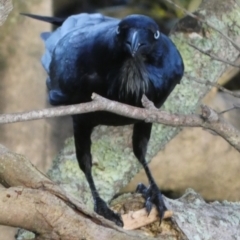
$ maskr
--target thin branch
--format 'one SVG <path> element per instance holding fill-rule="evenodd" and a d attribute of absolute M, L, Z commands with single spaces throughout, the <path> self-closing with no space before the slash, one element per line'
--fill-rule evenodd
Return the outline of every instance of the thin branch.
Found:
<path fill-rule="evenodd" d="M 226 40 L 230 41 L 235 48 L 239 51 L 240 51 L 240 47 L 229 37 L 220 30 L 215 27 L 215 26 L 208 22 L 204 20 L 182 7 L 170 0 L 164 0 L 167 2 L 171 4 L 182 11 L 187 15 L 188 15 L 201 22 L 204 23 L 211 28 L 216 31 L 223 36 Z"/>
<path fill-rule="evenodd" d="M 194 81 L 198 83 L 207 85 L 212 86 L 217 88 L 223 92 L 230 94 L 232 96 L 237 97 L 235 98 L 240 98 L 240 94 L 238 93 L 233 92 L 220 85 L 221 84 L 211 82 L 208 80 L 203 81 L 193 78 Z"/>
<path fill-rule="evenodd" d="M 234 106 L 230 108 L 229 108 L 218 113 L 218 114 L 222 115 L 223 114 L 231 111 L 234 110 L 239 109 L 235 106 Z"/>
<path fill-rule="evenodd" d="M 189 45 L 200 52 L 208 56 L 217 61 L 225 63 L 230 65 L 234 67 L 240 68 L 240 66 L 236 64 L 229 61 L 223 59 L 214 54 L 211 53 L 207 51 L 205 51 L 190 43 L 187 44 Z"/>
<path fill-rule="evenodd" d="M 91 104 L 87 103 L 57 107 L 39 110 L 35 110 L 21 113 L 5 114 L 0 115 L 0 124 L 11 123 L 28 121 L 32 120 L 36 120 L 46 118 L 58 117 L 67 115 L 71 115 L 81 113 L 85 113 L 93 111 L 100 111 L 101 107 L 98 102 L 91 102 Z"/>
<path fill-rule="evenodd" d="M 238 0 L 233 1 L 240 7 L 240 4 Z"/>
<path fill-rule="evenodd" d="M 236 103 L 234 104 L 233 104 L 236 109 L 240 109 L 240 105 Z"/>
<path fill-rule="evenodd" d="M 139 108 L 117 102 L 109 100 L 100 96 L 94 93 L 92 96 L 93 101 L 92 102 L 53 108 L 34 111 L 24 113 L 6 114 L 0 115 L 0 123 L 9 123 L 21 121 L 25 121 L 61 116 L 65 115 L 69 115 L 99 111 L 106 111 L 114 113 L 120 115 L 149 122 L 154 122 L 176 127 L 203 127 L 211 130 L 215 132 L 221 136 L 240 152 L 240 132 L 229 123 L 222 118 L 213 110 L 204 105 L 202 108 L 203 111 L 201 116 L 197 115 L 188 115 L 172 114 L 153 108 L 152 104 L 145 102 L 148 100 L 144 99 L 144 106 L 150 106 L 150 109 Z M 211 117 L 212 115 L 216 115 L 217 119 L 213 121 Z"/>

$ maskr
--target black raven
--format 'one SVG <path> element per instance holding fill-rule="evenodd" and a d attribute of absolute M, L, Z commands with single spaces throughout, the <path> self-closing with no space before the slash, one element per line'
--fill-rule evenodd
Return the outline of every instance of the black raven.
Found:
<path fill-rule="evenodd" d="M 72 15 L 66 19 L 25 14 L 30 17 L 52 23 L 59 26 L 53 33 L 42 33 L 42 37 L 45 43 L 46 51 L 42 58 L 42 63 L 48 75 L 47 82 L 49 93 L 49 102 L 53 105 L 65 105 L 89 102 L 93 92 L 110 99 L 138 107 L 142 107 L 141 99 L 144 93 L 159 109 L 165 101 L 174 88 L 180 81 L 183 75 L 184 69 L 182 58 L 173 42 L 159 30 L 158 26 L 152 18 L 142 15 L 130 15 L 120 20 L 98 14 L 84 14 Z M 144 168 L 150 184 L 148 188 L 141 184 L 137 186 L 137 191 L 142 193 L 146 200 L 146 208 L 149 213 L 154 203 L 156 205 L 161 220 L 166 209 L 161 193 L 152 176 L 145 159 L 147 147 L 151 132 L 152 124 L 102 111 L 72 116 L 77 160 L 81 169 L 85 175 L 91 190 L 94 202 L 94 211 L 122 227 L 123 223 L 120 216 L 109 209 L 97 191 L 91 173 L 92 160 L 91 153 L 91 134 L 94 127 L 98 125 L 111 125 L 116 126 L 130 124 L 134 124 L 132 139 L 134 153 L 137 158 Z"/>

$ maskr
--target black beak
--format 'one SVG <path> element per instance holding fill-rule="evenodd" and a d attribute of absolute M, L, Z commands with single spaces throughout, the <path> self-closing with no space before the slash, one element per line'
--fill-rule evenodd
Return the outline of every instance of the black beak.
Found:
<path fill-rule="evenodd" d="M 126 39 L 125 44 L 127 48 L 127 49 L 133 58 L 135 56 L 138 50 L 141 45 L 139 42 L 139 34 L 137 30 L 131 30 L 129 34 L 127 40 Z"/>

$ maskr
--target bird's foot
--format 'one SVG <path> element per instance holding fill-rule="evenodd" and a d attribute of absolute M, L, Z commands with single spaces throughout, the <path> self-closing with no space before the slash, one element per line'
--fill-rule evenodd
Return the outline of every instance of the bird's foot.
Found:
<path fill-rule="evenodd" d="M 152 184 L 148 187 L 147 188 L 144 184 L 140 183 L 137 187 L 136 192 L 141 193 L 145 199 L 146 200 L 145 205 L 147 213 L 149 214 L 152 208 L 153 204 L 155 204 L 158 212 L 159 214 L 160 222 L 162 221 L 164 214 L 167 209 L 164 203 L 162 195 L 158 187 L 155 183 Z"/>
<path fill-rule="evenodd" d="M 121 227 L 123 227 L 123 222 L 121 216 L 110 209 L 108 207 L 106 203 L 105 203 L 100 197 L 96 199 L 94 206 L 94 211 L 98 214 L 109 220 L 114 222 L 117 225 Z"/>

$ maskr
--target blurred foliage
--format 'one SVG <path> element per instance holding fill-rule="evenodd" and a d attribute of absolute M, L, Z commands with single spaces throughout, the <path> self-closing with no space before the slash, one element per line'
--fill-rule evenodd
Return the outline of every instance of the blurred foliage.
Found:
<path fill-rule="evenodd" d="M 72 1 L 64 0 L 53 0 L 53 15 L 60 17 L 65 17 L 74 14 L 82 12 L 86 12 L 91 13 L 96 12 L 100 12 L 106 15 L 121 18 L 127 15 L 135 13 L 138 14 L 144 14 L 150 16 L 156 20 L 160 27 L 163 33 L 168 34 L 170 30 L 177 20 L 183 16 L 183 12 L 171 4 L 164 0 L 70 0 Z M 190 11 L 196 10 L 202 0 L 171 0 L 175 3 L 185 8 Z"/>
<path fill-rule="evenodd" d="M 146 9 L 150 10 L 150 11 L 149 15 L 156 16 L 157 18 L 161 17 L 162 18 L 179 18 L 183 16 L 183 12 L 179 9 L 176 8 L 176 7 L 164 0 L 132 0 L 130 4 L 140 6 Z M 202 0 L 171 0 L 175 3 L 180 6 L 185 8 L 190 11 L 193 11 L 197 9 L 200 4 Z"/>
<path fill-rule="evenodd" d="M 81 11 L 84 12 L 93 12 L 97 10 L 95 9 L 100 9 L 112 7 L 117 7 L 122 6 L 129 7 L 134 9 L 137 7 L 149 11 L 149 15 L 165 18 L 182 17 L 183 15 L 182 11 L 176 8 L 165 0 L 74 0 L 70 1 L 62 0 L 53 0 L 53 9 L 57 15 L 66 15 L 66 11 L 71 11 L 71 14 Z M 175 3 L 185 8 L 190 11 L 196 10 L 202 0 L 171 0 Z M 58 11 L 58 9 L 61 9 L 61 5 L 65 7 L 65 13 L 62 11 Z M 114 9 L 117 11 L 119 8 Z"/>

